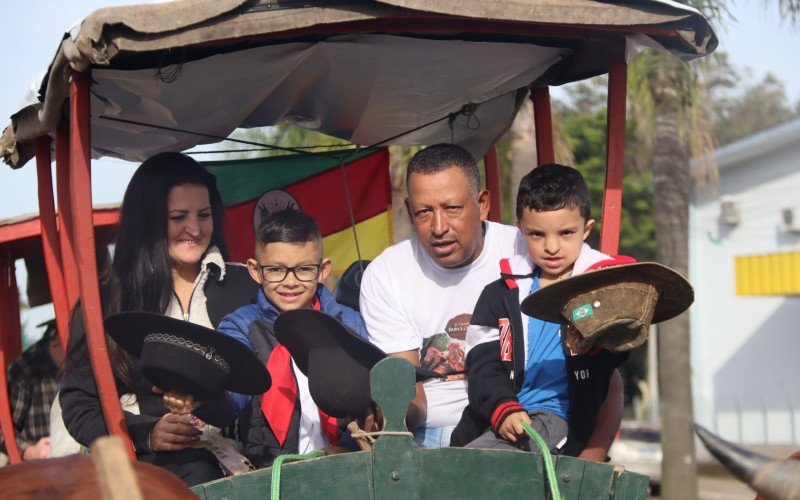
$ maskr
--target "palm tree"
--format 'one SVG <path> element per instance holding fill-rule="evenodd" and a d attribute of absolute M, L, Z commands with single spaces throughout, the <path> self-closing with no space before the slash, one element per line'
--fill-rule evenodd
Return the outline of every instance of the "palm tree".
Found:
<path fill-rule="evenodd" d="M 716 166 L 708 162 L 715 145 L 712 135 L 709 100 L 704 86 L 703 61 L 690 66 L 664 53 L 646 51 L 630 62 L 629 75 L 631 102 L 637 113 L 639 129 L 651 146 L 655 222 L 657 238 L 657 260 L 685 275 L 688 275 L 688 210 L 692 179 L 689 160 L 692 156 L 703 159 L 696 172 L 695 181 L 701 184 L 716 177 Z M 663 454 L 662 465 L 662 491 L 665 498 L 697 499 L 697 471 L 694 448 L 689 316 L 685 314 L 658 326 L 659 389 Z M 689 4 L 697 8 L 712 20 L 723 21 L 731 17 L 724 0 L 689 0 Z M 777 5 L 784 17 L 796 22 L 800 11 L 800 0 L 778 0 Z"/>

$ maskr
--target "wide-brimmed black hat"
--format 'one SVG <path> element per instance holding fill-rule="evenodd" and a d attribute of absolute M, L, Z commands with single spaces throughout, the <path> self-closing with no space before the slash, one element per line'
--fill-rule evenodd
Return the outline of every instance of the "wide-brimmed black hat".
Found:
<path fill-rule="evenodd" d="M 522 313 L 553 323 L 571 323 L 583 337 L 595 345 L 617 351 L 628 350 L 642 344 L 646 339 L 649 326 L 672 318 L 687 310 L 694 300 L 693 289 L 686 279 L 674 270 L 657 263 L 643 262 L 606 267 L 558 281 L 536 291 L 521 301 Z"/>
<path fill-rule="evenodd" d="M 372 402 L 370 391 L 370 370 L 381 360 L 387 357 L 386 353 L 373 344 L 354 333 L 334 317 L 311 309 L 299 309 L 282 313 L 275 321 L 274 332 L 277 340 L 289 350 L 296 365 L 308 377 L 309 391 L 316 404 L 327 414 L 337 417 L 360 417 Z M 441 377 L 436 372 L 415 366 L 417 381 Z"/>
<path fill-rule="evenodd" d="M 145 312 L 126 312 L 109 316 L 104 323 L 107 331 L 117 344 L 129 353 L 140 359 L 140 369 L 145 378 L 154 385 L 166 391 L 175 390 L 202 400 L 215 399 L 224 389 L 243 394 L 263 394 L 270 386 L 270 378 L 266 369 L 248 347 L 235 339 L 211 329 L 190 322 Z"/>

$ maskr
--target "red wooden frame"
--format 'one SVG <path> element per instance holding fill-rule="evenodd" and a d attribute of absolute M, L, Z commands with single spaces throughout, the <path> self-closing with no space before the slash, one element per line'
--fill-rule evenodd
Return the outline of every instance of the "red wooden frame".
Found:
<path fill-rule="evenodd" d="M 549 91 L 549 87 L 538 87 L 532 90 L 531 98 L 533 102 L 535 131 L 537 154 L 537 165 L 542 165 L 556 162 L 555 161 L 553 138 L 552 119 Z"/>
<path fill-rule="evenodd" d="M 62 346 L 68 346 L 68 322 L 70 305 L 64 283 L 61 254 L 61 248 L 57 229 L 52 177 L 50 140 L 49 136 L 41 136 L 36 143 L 36 159 L 41 230 L 41 238 L 44 257 L 55 315 L 57 329 Z"/>
<path fill-rule="evenodd" d="M 74 306 L 79 296 L 79 278 L 73 239 L 72 209 L 70 205 L 70 186 L 69 182 L 70 160 L 70 139 L 69 123 L 62 120 L 56 130 L 55 150 L 56 154 L 56 171 L 58 207 L 58 221 L 60 246 L 62 253 L 62 261 L 63 279 L 66 290 L 68 303 L 70 309 Z"/>
<path fill-rule="evenodd" d="M 3 391 L 3 397 L 0 397 L 0 425 L 8 456 L 11 464 L 23 461 L 16 440 L 13 421 L 7 389 L 8 385 L 6 367 L 9 362 L 19 356 L 21 349 L 21 327 L 19 313 L 19 298 L 13 263 L 8 255 L 0 255 L 0 387 Z"/>
<path fill-rule="evenodd" d="M 74 230 L 73 239 L 80 269 L 79 277 L 83 316 L 90 357 L 107 428 L 110 434 L 123 438 L 132 459 L 136 457 L 123 415 L 113 372 L 109 359 L 103 324 L 95 251 L 94 232 L 92 221 L 92 200 L 90 173 L 90 75 L 87 71 L 82 73 L 74 73 L 70 85 L 70 167 L 69 171 L 70 205 L 72 210 Z"/>
<path fill-rule="evenodd" d="M 607 124 L 607 147 L 605 192 L 601 219 L 602 225 L 600 239 L 600 251 L 609 254 L 617 254 L 619 250 L 619 235 L 621 224 L 622 187 L 624 170 L 625 148 L 627 76 L 627 65 L 621 50 L 620 54 L 613 60 L 609 73 L 608 81 Z"/>

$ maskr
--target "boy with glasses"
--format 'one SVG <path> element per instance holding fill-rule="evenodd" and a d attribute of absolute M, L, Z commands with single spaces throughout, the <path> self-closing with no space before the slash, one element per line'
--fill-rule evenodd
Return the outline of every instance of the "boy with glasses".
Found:
<path fill-rule="evenodd" d="M 239 437 L 244 446 L 244 454 L 258 467 L 268 467 L 279 454 L 305 453 L 320 449 L 330 452 L 345 451 L 337 446 L 340 435 L 339 422 L 318 409 L 309 392 L 307 379 L 292 360 L 288 350 L 277 342 L 273 334 L 274 321 L 281 312 L 303 308 L 312 308 L 331 315 L 362 337 L 367 338 L 364 323 L 358 312 L 337 303 L 322 283 L 331 271 L 331 260 L 323 258 L 322 238 L 317 224 L 306 214 L 293 210 L 284 210 L 271 214 L 263 220 L 256 236 L 255 258 L 248 260 L 247 266 L 251 276 L 262 288 L 256 303 L 239 308 L 221 321 L 218 330 L 252 346 L 257 356 L 266 366 L 272 378 L 272 387 L 262 396 L 237 398 L 240 403 L 245 403 L 239 416 Z"/>

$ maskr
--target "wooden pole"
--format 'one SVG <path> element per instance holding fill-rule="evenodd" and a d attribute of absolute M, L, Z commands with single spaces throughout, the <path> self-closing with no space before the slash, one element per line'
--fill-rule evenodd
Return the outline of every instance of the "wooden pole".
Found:
<path fill-rule="evenodd" d="M 64 282 L 59 238 L 56 223 L 56 218 L 51 167 L 50 137 L 43 136 L 37 139 L 36 148 L 36 157 L 38 188 L 38 193 L 42 239 L 42 244 L 50 291 L 54 307 L 57 329 L 61 343 L 66 351 L 68 344 L 68 322 L 70 310 L 70 306 Z"/>
<path fill-rule="evenodd" d="M 600 251 L 609 254 L 617 254 L 619 250 L 619 235 L 621 224 L 622 189 L 625 153 L 627 70 L 624 54 L 620 54 L 612 60 L 609 75 L 609 81 L 607 111 L 607 138 L 606 179 L 601 221 L 602 225 L 600 239 Z"/>
<path fill-rule="evenodd" d="M 70 203 L 70 185 L 69 181 L 70 163 L 70 133 L 68 120 L 62 120 L 56 130 L 55 152 L 56 156 L 56 171 L 58 212 L 57 217 L 61 252 L 64 288 L 66 289 L 68 308 L 72 309 L 78 299 L 80 286 L 77 264 L 73 241 L 73 224 L 72 211 Z"/>
<path fill-rule="evenodd" d="M 484 157 L 484 162 L 486 186 L 490 194 L 490 201 L 489 220 L 496 222 L 502 222 L 502 192 L 500 182 L 499 168 L 498 161 L 497 149 L 494 143 Z"/>
<path fill-rule="evenodd" d="M 8 256 L 0 256 L 0 314 L 0 364 L 0 416 L 0 425 L 8 456 L 11 464 L 23 461 L 16 440 L 16 436 L 9 399 L 7 373 L 7 365 L 18 356 L 21 346 L 17 348 L 15 344 L 21 344 L 21 328 L 19 314 L 19 306 L 18 293 L 13 263 Z"/>
<path fill-rule="evenodd" d="M 104 500 L 141 500 L 143 496 L 138 483 L 136 474 L 129 456 L 127 456 L 124 442 L 117 436 L 108 436 L 97 439 L 91 446 L 92 455 L 99 486 Z"/>
<path fill-rule="evenodd" d="M 89 98 L 90 76 L 88 71 L 73 74 L 70 86 L 70 167 L 69 171 L 70 197 L 74 229 L 73 235 L 78 264 L 81 270 L 79 274 L 80 294 L 87 341 L 94 374 L 106 424 L 110 434 L 120 436 L 126 443 L 130 456 L 135 459 L 135 452 L 128 436 L 111 365 L 109 360 L 103 322 L 96 262 L 90 170 L 90 103 Z"/>
<path fill-rule="evenodd" d="M 533 89 L 531 97 L 533 102 L 535 131 L 537 154 L 537 165 L 555 163 L 552 122 L 552 116 L 549 92 L 549 87 L 545 86 Z"/>

